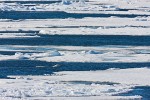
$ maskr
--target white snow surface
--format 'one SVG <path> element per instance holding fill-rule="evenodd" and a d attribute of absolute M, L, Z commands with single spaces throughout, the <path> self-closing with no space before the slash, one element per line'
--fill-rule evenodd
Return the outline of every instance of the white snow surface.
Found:
<path fill-rule="evenodd" d="M 110 46 L 92 47 L 74 46 L 5 46 L 7 47 L 1 46 L 0 49 L 0 51 L 14 51 L 16 52 L 15 55 L 0 55 L 0 59 L 1 61 L 6 60 L 28 59 L 31 60 L 37 60 L 51 62 L 93 62 L 97 63 L 102 62 L 150 62 L 150 47 L 148 46 Z M 33 53 L 32 52 L 36 52 L 36 48 L 38 50 L 37 53 Z M 31 53 L 23 53 L 25 52 L 31 52 Z M 47 48 L 47 50 L 44 50 L 44 48 Z"/>
<path fill-rule="evenodd" d="M 71 13 L 108 13 L 113 14 L 117 13 L 124 14 L 143 14 L 148 15 L 150 14 L 149 9 L 150 2 L 147 0 L 114 0 L 98 0 L 93 2 L 92 0 L 90 1 L 85 3 L 79 2 L 74 2 L 70 4 L 65 5 L 64 3 L 60 3 L 46 4 L 36 4 L 32 6 L 28 6 L 24 4 L 12 3 L 11 4 L 5 3 L 2 2 L 0 5 L 0 9 L 4 11 L 63 11 Z M 123 11 L 117 11 L 120 9 L 129 9 L 129 10 L 125 12 Z"/>
<path fill-rule="evenodd" d="M 73 71 L 56 72 L 52 75 L 38 76 L 10 76 L 8 77 L 15 78 L 17 79 L 0 79 L 0 96 L 3 98 L 7 97 L 10 98 L 33 99 L 38 99 L 38 98 L 42 99 L 46 97 L 47 98 L 60 99 L 65 97 L 65 99 L 69 98 L 70 97 L 76 99 L 84 99 L 83 96 L 89 100 L 93 97 L 97 100 L 98 99 L 115 99 L 124 98 L 125 100 L 132 99 L 141 99 L 141 96 L 126 96 L 122 97 L 118 96 L 111 96 L 113 95 L 130 91 L 133 90 L 130 88 L 137 86 L 149 86 L 150 84 L 150 69 L 148 68 L 132 68 L 128 69 L 110 69 L 102 71 Z M 114 85 L 110 85 L 106 83 L 111 83 Z"/>
<path fill-rule="evenodd" d="M 113 68 L 105 70 L 91 71 L 70 71 L 56 72 L 51 75 L 47 75 L 31 76 L 33 75 L 23 76 L 18 75 L 16 76 L 7 76 L 14 79 L 0 79 L 0 99 L 3 100 L 50 100 L 48 99 L 65 100 L 97 100 L 101 99 L 110 100 L 123 99 L 127 100 L 131 99 L 136 100 L 140 100 L 143 98 L 139 95 L 131 96 L 113 96 L 121 93 L 125 93 L 132 90 L 133 87 L 140 86 L 150 86 L 150 69 L 146 67 L 144 68 L 114 69 Z M 108 18 L 88 18 L 76 19 L 72 18 L 62 19 L 28 19 L 22 20 L 0 19 L 0 38 L 33 38 L 40 37 L 40 35 L 106 35 L 150 35 L 150 17 L 122 18 L 112 16 Z M 6 55 L 0 54 L 0 61 L 9 60 L 36 60 L 50 62 L 92 62 L 96 63 L 107 62 L 126 62 L 130 63 L 137 62 L 150 62 L 150 46 L 101 46 L 97 47 L 71 46 L 42 46 L 8 45 L 0 45 L 0 51 L 10 51 L 17 52 L 13 55 Z M 89 2 L 81 3 L 72 3 L 67 5 L 62 3 L 46 4 L 32 4 L 30 5 L 14 3 L 0 3 L 0 10 L 3 11 L 63 11 L 69 13 L 82 13 L 93 14 L 91 13 L 100 14 L 122 14 L 133 15 L 131 14 L 140 15 L 150 15 L 150 0 L 90 0 Z M 19 31 L 38 31 L 37 33 L 19 33 Z M 5 33 L 8 31 L 18 31 L 17 33 Z M 121 11 L 118 9 L 125 9 L 128 11 Z M 1 1 L 11 1 L 9 0 L 0 0 Z M 38 67 L 45 67 L 43 66 L 35 66 Z M 56 64 L 54 68 L 58 67 Z"/>
<path fill-rule="evenodd" d="M 150 22 L 150 17 L 145 17 L 127 18 L 123 18 L 111 17 L 109 18 L 91 18 L 75 19 L 71 18 L 65 19 L 39 19 L 21 20 L 12 21 L 6 20 L 0 20 L 0 30 L 3 31 L 21 31 L 19 30 L 26 31 L 38 31 L 38 33 L 33 33 L 34 36 L 39 35 L 73 35 L 71 34 L 78 35 L 150 35 L 150 25 L 149 20 Z M 7 35 L 8 37 L 14 35 L 14 36 L 18 36 L 21 35 L 20 33 L 16 33 L 14 34 L 9 34 Z M 22 33 L 22 36 L 29 36 L 29 34 Z M 4 34 L 6 37 L 6 33 L 0 33 L 3 37 Z"/>

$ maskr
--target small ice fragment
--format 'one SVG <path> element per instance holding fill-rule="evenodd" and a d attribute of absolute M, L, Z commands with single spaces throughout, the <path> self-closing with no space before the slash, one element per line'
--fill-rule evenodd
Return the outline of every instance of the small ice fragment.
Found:
<path fill-rule="evenodd" d="M 16 51 L 15 56 L 16 58 L 21 59 L 27 59 L 29 58 L 25 57 L 23 53 L 17 52 Z"/>
<path fill-rule="evenodd" d="M 96 51 L 90 50 L 85 53 L 87 54 L 101 54 L 103 53 Z"/>
<path fill-rule="evenodd" d="M 55 68 L 60 66 L 61 65 L 57 64 L 51 67 Z"/>
<path fill-rule="evenodd" d="M 46 30 L 41 30 L 40 29 L 39 34 L 49 34 L 50 32 Z"/>

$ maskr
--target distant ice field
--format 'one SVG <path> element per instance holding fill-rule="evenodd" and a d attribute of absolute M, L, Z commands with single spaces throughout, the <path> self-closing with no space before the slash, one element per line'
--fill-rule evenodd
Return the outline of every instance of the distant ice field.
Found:
<path fill-rule="evenodd" d="M 31 0 L 33 1 L 28 0 L 22 1 L 24 0 L 1 0 L 1 2 L 6 3 L 13 3 L 26 4 L 48 4 L 60 2 L 62 1 L 58 0 L 46 0 L 42 1 L 44 0 L 38 0 L 40 1 L 36 0 Z"/>

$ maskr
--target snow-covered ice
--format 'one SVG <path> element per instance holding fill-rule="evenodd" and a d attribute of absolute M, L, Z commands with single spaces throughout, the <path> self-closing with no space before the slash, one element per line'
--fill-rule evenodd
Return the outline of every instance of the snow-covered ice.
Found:
<path fill-rule="evenodd" d="M 21 32 L 20 29 L 23 31 L 37 31 L 36 35 L 42 35 L 40 34 L 47 35 L 73 35 L 71 34 L 78 35 L 150 35 L 150 27 L 149 20 L 150 22 L 150 17 L 145 17 L 127 18 L 121 18 L 112 17 L 108 18 L 90 18 L 76 19 L 70 18 L 72 19 L 47 19 L 41 20 L 43 19 L 34 20 L 36 19 L 17 21 L 9 21 L 1 20 L 0 23 L 0 27 L 1 31 L 17 31 Z M 22 35 L 18 33 L 19 34 L 10 34 L 12 35 Z M 25 36 L 27 35 L 29 34 L 25 34 Z M 35 33 L 32 34 L 35 35 Z M 9 35 L 9 34 L 7 35 L 8 37 Z M 0 33 L 3 34 L 5 33 Z M 30 34 L 31 36 L 31 33 Z"/>
<path fill-rule="evenodd" d="M 129 99 L 129 98 L 136 99 L 141 99 L 141 96 L 121 97 L 111 96 L 113 95 L 124 92 L 131 91 L 132 89 L 130 88 L 137 86 L 143 86 L 147 85 L 148 87 L 150 84 L 149 78 L 150 79 L 149 75 L 150 71 L 149 68 L 134 68 L 130 69 L 110 69 L 102 71 L 79 71 L 74 72 L 70 71 L 66 72 L 57 72 L 52 75 L 40 76 L 10 76 L 8 77 L 15 78 L 17 79 L 1 79 L 0 92 L 1 97 L 5 96 L 11 98 L 21 98 L 25 99 L 34 98 L 45 98 L 43 97 L 50 98 L 54 98 L 58 99 L 67 96 L 67 97 L 71 96 L 72 98 L 75 97 L 76 99 L 81 98 L 83 98 L 80 96 L 83 96 L 88 99 L 87 97 L 92 96 L 96 96 L 95 99 L 97 96 L 97 99 L 103 98 L 107 98 L 111 97 L 111 99 L 116 98 L 116 99 L 120 98 Z"/>
<path fill-rule="evenodd" d="M 41 45 L 41 49 L 37 49 L 38 48 L 40 48 L 40 46 L 31 46 L 33 47 L 27 46 L 9 46 L 5 47 L 1 47 L 0 50 L 1 51 L 12 51 L 17 52 L 13 55 L 0 55 L 0 61 L 13 59 L 15 60 L 24 59 L 37 60 L 51 62 L 92 62 L 96 63 L 103 62 L 150 62 L 150 51 L 149 47 L 145 46 L 120 46 L 112 47 L 106 46 L 96 47 L 92 47 L 74 46 L 42 46 Z M 35 52 L 36 49 L 40 53 L 32 53 L 33 51 Z M 25 52 L 32 52 L 30 53 L 23 53 Z M 44 51 L 44 48 L 48 48 L 46 49 Z"/>
<path fill-rule="evenodd" d="M 86 100 L 97 100 L 101 99 L 108 100 L 116 100 L 120 99 L 127 100 L 142 100 L 142 95 L 121 96 L 120 94 L 129 92 L 134 90 L 135 87 L 142 86 L 150 87 L 150 71 L 149 66 L 132 66 L 133 68 L 127 66 L 123 69 L 119 66 L 106 68 L 103 70 L 94 70 L 92 69 L 84 71 L 69 71 L 63 70 L 59 71 L 58 69 L 62 67 L 59 63 L 67 64 L 72 63 L 79 63 L 77 64 L 86 63 L 94 63 L 98 64 L 105 63 L 110 63 L 110 65 L 114 63 L 125 63 L 130 64 L 135 63 L 137 64 L 150 62 L 150 47 L 148 43 L 145 43 L 144 39 L 140 41 L 144 45 L 138 44 L 138 39 L 136 45 L 104 45 L 95 46 L 93 44 L 85 46 L 81 45 L 76 46 L 68 45 L 51 45 L 51 41 L 44 41 L 44 39 L 54 36 L 73 36 L 71 35 L 80 36 L 90 35 L 99 36 L 112 36 L 121 35 L 133 37 L 140 37 L 145 36 L 149 37 L 150 33 L 150 0 L 90 0 L 87 2 L 82 2 L 83 0 L 77 2 L 73 1 L 69 1 L 50 3 L 35 3 L 42 0 L 34 0 L 29 4 L 19 3 L 21 0 L 13 0 L 16 2 L 3 2 L 6 1 L 14 1 L 12 0 L 0 0 L 0 38 L 1 42 L 0 49 L 0 69 L 5 72 L 8 67 L 7 61 L 12 63 L 19 61 L 32 63 L 34 61 L 51 64 L 55 62 L 57 64 L 44 66 L 45 65 L 36 65 L 32 68 L 43 70 L 41 68 L 52 67 L 52 69 L 47 69 L 48 74 L 38 74 L 38 70 L 36 75 L 29 74 L 29 75 L 16 74 L 20 67 L 16 68 L 16 72 L 15 75 L 6 73 L 3 80 L 3 75 L 0 74 L 1 77 L 0 82 L 0 100 L 47 100 L 51 99 L 62 100 Z M 26 19 L 26 17 L 16 16 L 21 19 L 9 18 L 6 13 L 10 13 L 10 17 L 12 12 L 28 13 L 23 16 L 27 16 L 33 13 L 39 14 L 46 12 L 50 13 L 54 12 L 67 14 L 71 17 L 63 16 L 56 18 L 47 17 L 44 20 L 40 15 L 36 18 L 32 18 Z M 24 67 L 30 71 L 33 71 L 31 67 L 26 66 Z M 101 17 L 95 17 L 98 15 L 104 15 Z M 8 65 L 12 68 L 16 65 Z M 32 45 L 29 41 L 35 42 Z M 66 41 L 56 40 L 60 42 L 64 42 Z M 60 0 L 52 0 L 56 2 Z M 93 18 L 92 15 L 96 14 Z"/>
<path fill-rule="evenodd" d="M 120 13 L 125 14 L 125 13 L 130 14 L 145 14 L 149 15 L 149 6 L 150 2 L 147 0 L 129 0 L 131 1 L 121 0 L 104 0 L 93 2 L 92 0 L 88 0 L 90 1 L 85 3 L 84 4 L 80 2 L 69 3 L 66 5 L 65 3 L 65 5 L 61 3 L 49 4 L 39 4 L 31 6 L 27 6 L 22 4 L 22 5 L 15 3 L 9 4 L 5 3 L 1 3 L 0 5 L 0 9 L 4 11 L 63 11 L 71 13 L 71 12 L 74 13 L 112 13 L 112 14 L 116 13 Z M 121 9 L 128 9 L 130 10 L 125 12 L 119 11 Z"/>

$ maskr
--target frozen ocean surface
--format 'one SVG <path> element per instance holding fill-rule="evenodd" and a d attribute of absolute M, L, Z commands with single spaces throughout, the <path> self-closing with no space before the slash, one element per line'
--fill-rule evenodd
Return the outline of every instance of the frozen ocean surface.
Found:
<path fill-rule="evenodd" d="M 45 100 L 54 99 L 58 100 L 62 99 L 69 100 L 86 100 L 84 99 L 93 100 L 123 100 L 149 100 L 150 96 L 150 29 L 150 0 L 99 0 L 90 0 L 85 2 L 81 1 L 66 1 L 62 2 L 58 0 L 32 0 L 34 1 L 27 0 L 23 1 L 15 0 L 0 0 L 0 76 L 0 100 Z"/>

